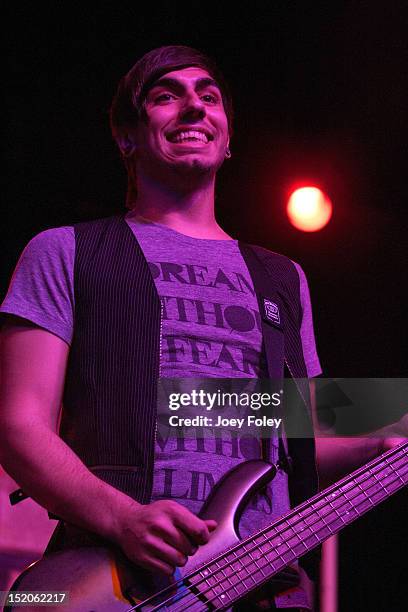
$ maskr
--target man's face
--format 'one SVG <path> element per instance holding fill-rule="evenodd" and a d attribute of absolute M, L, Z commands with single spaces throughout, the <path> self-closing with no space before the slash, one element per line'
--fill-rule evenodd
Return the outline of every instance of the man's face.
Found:
<path fill-rule="evenodd" d="M 226 148 L 229 142 L 228 123 L 223 104 L 221 93 L 217 85 L 207 71 L 197 67 L 189 67 L 167 73 L 156 81 L 148 92 L 145 104 L 147 121 L 140 121 L 136 129 L 137 163 L 142 171 L 145 164 L 156 169 L 172 168 L 179 171 L 216 172 L 223 162 Z"/>

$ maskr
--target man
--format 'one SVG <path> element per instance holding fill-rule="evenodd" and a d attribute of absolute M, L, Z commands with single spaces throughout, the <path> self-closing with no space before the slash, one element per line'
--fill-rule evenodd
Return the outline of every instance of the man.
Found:
<path fill-rule="evenodd" d="M 283 354 L 271 355 L 273 325 L 268 321 L 260 295 L 258 271 L 268 267 L 273 300 L 277 283 L 287 302 L 279 304 L 286 317 L 285 358 L 296 376 L 317 376 L 321 371 L 315 348 L 307 283 L 300 267 L 281 256 L 260 249 L 252 251 L 229 236 L 216 222 L 214 210 L 215 176 L 220 167 L 231 155 L 229 147 L 232 130 L 232 104 L 225 81 L 216 66 L 205 56 L 192 48 L 178 46 L 158 48 L 145 55 L 120 82 L 111 110 L 112 131 L 128 170 L 127 216 L 50 230 L 35 236 L 22 255 L 1 311 L 8 315 L 2 333 L 2 368 L 1 427 L 3 442 L 1 462 L 26 493 L 64 521 L 49 549 L 55 549 L 81 542 L 85 531 L 119 545 L 131 561 L 156 573 L 173 574 L 201 544 L 207 543 L 217 522 L 196 518 L 202 501 L 222 474 L 242 460 L 261 456 L 257 440 L 235 439 L 231 433 L 188 441 L 173 435 L 166 439 L 155 433 L 156 378 L 204 377 L 237 378 L 264 378 L 283 371 Z M 254 500 L 242 516 L 241 535 L 262 527 L 289 508 L 288 475 L 282 468 L 268 490 Z M 297 587 L 276 596 L 276 606 L 312 609 L 306 586 Z M 378 441 L 356 442 L 345 469 L 351 469 L 383 450 Z M 303 461 L 310 496 L 315 489 L 310 447 Z M 273 443 L 269 459 L 278 461 L 279 442 Z M 57 432 L 62 398 L 64 407 L 59 438 Z M 278 330 L 278 345 L 284 331 Z"/>

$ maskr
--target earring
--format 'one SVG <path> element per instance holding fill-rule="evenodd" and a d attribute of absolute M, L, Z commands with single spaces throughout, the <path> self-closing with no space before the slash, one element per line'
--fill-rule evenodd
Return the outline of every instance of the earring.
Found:
<path fill-rule="evenodd" d="M 225 154 L 225 158 L 229 159 L 229 157 L 230 159 L 232 155 L 231 154 L 229 147 L 227 147 L 226 150 Z"/>
<path fill-rule="evenodd" d="M 123 158 L 131 158 L 135 152 L 137 148 L 137 146 L 133 139 L 130 135 L 124 135 L 118 140 L 118 144 Z"/>
<path fill-rule="evenodd" d="M 133 144 L 129 143 L 124 148 L 123 146 L 121 150 L 123 158 L 131 158 L 134 153 L 136 149 L 136 148 Z"/>

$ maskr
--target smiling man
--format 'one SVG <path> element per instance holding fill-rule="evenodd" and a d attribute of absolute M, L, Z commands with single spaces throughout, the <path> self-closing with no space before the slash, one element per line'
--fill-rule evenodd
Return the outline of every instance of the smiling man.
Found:
<path fill-rule="evenodd" d="M 229 238 L 216 222 L 214 212 L 214 193 L 216 172 L 229 154 L 229 126 L 220 89 L 215 80 L 202 68 L 189 67 L 169 72 L 154 82 L 146 94 L 142 110 L 142 120 L 125 130 L 115 128 L 115 104 L 112 115 L 113 130 L 119 146 L 126 159 L 133 185 L 137 187 L 137 198 L 134 202 L 128 197 L 128 204 L 137 215 L 141 215 L 153 221 L 159 220 L 172 228 L 185 231 L 194 237 L 207 238 Z"/>
<path fill-rule="evenodd" d="M 141 151 L 137 161 L 147 173 L 146 160 L 150 158 L 154 161 L 150 169 L 161 173 L 171 168 L 190 172 L 194 169 L 204 174 L 211 170 L 216 172 L 223 162 L 229 143 L 228 121 L 224 109 L 221 92 L 216 82 L 209 76 L 208 72 L 200 68 L 189 67 L 168 73 L 156 81 L 146 95 L 144 110 L 148 123 L 139 123 L 134 133 L 134 139 L 138 144 Z M 179 116 L 185 111 L 186 106 L 191 109 L 182 121 Z M 158 164 L 160 159 L 163 163 L 159 168 Z"/>
<path fill-rule="evenodd" d="M 211 537 L 217 522 L 196 517 L 212 487 L 229 469 L 248 459 L 260 458 L 262 449 L 257 436 L 237 435 L 227 429 L 196 429 L 196 436 L 187 440 L 173 431 L 164 436 L 156 428 L 157 378 L 282 378 L 285 361 L 294 375 L 302 379 L 322 373 L 315 346 L 307 281 L 300 267 L 285 257 L 232 239 L 217 223 L 213 204 L 217 169 L 231 156 L 232 102 L 221 72 L 208 57 L 189 47 L 171 46 L 153 50 L 142 57 L 121 81 L 111 108 L 111 127 L 128 172 L 127 214 L 42 232 L 29 243 L 21 257 L 2 308 L 6 321 L 2 331 L 1 462 L 26 493 L 62 519 L 48 551 L 103 541 L 117 544 L 133 562 L 158 574 L 170 574 Z M 267 525 L 290 508 L 288 465 L 284 460 L 285 444 L 275 436 L 263 457 L 280 465 L 276 478 L 245 508 L 240 527 L 242 537 Z M 283 583 L 272 585 L 268 598 L 270 606 L 312 610 L 307 573 L 299 566 L 288 572 Z M 294 503 L 312 495 L 316 489 L 313 441 L 292 447 Z M 355 464 L 371 458 L 379 449 L 373 446 L 357 452 Z M 58 436 L 58 422 L 62 403 L 61 423 Z M 305 567 L 312 574 L 310 561 Z"/>
<path fill-rule="evenodd" d="M 226 158 L 230 157 L 229 142 L 232 131 L 232 102 L 223 77 L 212 63 L 198 52 L 190 51 L 190 60 L 201 65 L 184 67 L 182 62 L 179 69 L 167 71 L 164 66 L 173 64 L 172 59 L 182 59 L 181 46 L 177 52 L 166 47 L 159 51 L 152 52 L 152 57 L 143 64 L 138 63 L 121 81 L 112 106 L 111 115 L 112 131 L 125 161 L 129 176 L 127 206 L 138 215 L 146 216 L 150 221 L 158 220 L 175 229 L 188 230 L 193 237 L 208 238 L 229 238 L 216 222 L 214 212 L 214 194 L 216 173 Z"/>

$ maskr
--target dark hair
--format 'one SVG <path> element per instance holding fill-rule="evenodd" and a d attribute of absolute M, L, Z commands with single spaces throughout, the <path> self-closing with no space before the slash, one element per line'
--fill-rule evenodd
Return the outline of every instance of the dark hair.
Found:
<path fill-rule="evenodd" d="M 192 66 L 199 67 L 207 71 L 217 83 L 220 89 L 227 118 L 230 136 L 232 134 L 233 114 L 232 99 L 225 79 L 213 60 L 200 51 L 186 46 L 178 45 L 174 46 L 165 46 L 151 50 L 142 57 L 120 81 L 110 109 L 110 121 L 113 138 L 117 141 L 120 136 L 128 133 L 130 128 L 134 127 L 143 116 L 145 99 L 149 89 L 158 78 L 168 72 Z"/>

